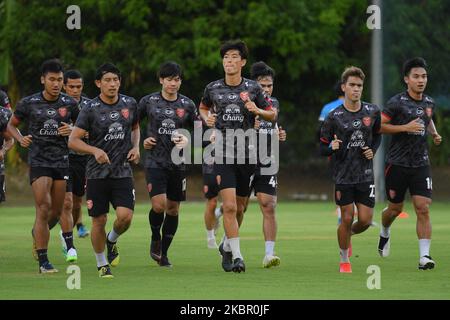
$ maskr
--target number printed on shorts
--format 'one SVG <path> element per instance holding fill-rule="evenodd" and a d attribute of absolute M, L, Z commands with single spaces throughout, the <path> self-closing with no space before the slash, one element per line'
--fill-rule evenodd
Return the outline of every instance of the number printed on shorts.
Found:
<path fill-rule="evenodd" d="M 375 186 L 376 185 L 372 184 L 370 186 L 370 193 L 369 197 L 374 198 L 375 198 Z"/>
<path fill-rule="evenodd" d="M 427 177 L 426 180 L 427 184 L 427 188 L 428 190 L 432 190 L 432 179 L 429 177 Z"/>
<path fill-rule="evenodd" d="M 277 184 L 277 181 L 275 176 L 271 176 L 271 178 L 269 182 L 270 186 L 271 184 L 273 188 L 275 188 Z"/>

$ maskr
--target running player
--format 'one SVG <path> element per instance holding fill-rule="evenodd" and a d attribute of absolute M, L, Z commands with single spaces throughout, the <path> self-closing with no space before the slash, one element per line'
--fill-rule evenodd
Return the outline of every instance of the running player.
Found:
<path fill-rule="evenodd" d="M 342 73 L 342 89 L 345 94 L 345 100 L 343 104 L 332 111 L 325 120 L 321 130 L 321 154 L 328 156 L 332 155 L 334 163 L 333 170 L 333 178 L 335 182 L 335 203 L 340 206 L 342 215 L 341 223 L 338 227 L 337 233 L 340 250 L 340 272 L 347 273 L 352 272 L 349 256 L 350 239 L 352 235 L 362 233 L 371 225 L 375 200 L 375 191 L 373 167 L 373 157 L 381 141 L 380 129 L 381 121 L 380 111 L 377 106 L 361 101 L 361 98 L 365 76 L 361 69 L 354 67 L 349 67 Z M 358 220 L 353 222 L 355 204 L 358 210 Z"/>
<path fill-rule="evenodd" d="M 256 116 L 272 122 L 276 117 L 276 110 L 272 108 L 271 103 L 265 97 L 262 89 L 256 81 L 243 78 L 241 74 L 248 58 L 248 49 L 243 41 L 230 41 L 223 44 L 220 49 L 225 76 L 225 78 L 209 83 L 205 89 L 199 109 L 201 117 L 209 127 L 216 127 L 218 134 L 222 136 L 220 140 L 227 141 L 223 144 L 222 155 L 215 153 L 215 168 L 221 197 L 223 201 L 223 207 L 224 227 L 226 236 L 224 240 L 219 246 L 219 250 L 222 256 L 222 266 L 225 272 L 240 272 L 245 271 L 245 265 L 240 250 L 239 235 L 238 214 L 242 215 L 249 192 L 250 179 L 255 171 L 255 164 L 251 164 L 248 156 L 250 143 L 247 138 L 243 145 L 235 143 L 234 139 L 227 139 L 226 134 L 240 129 L 245 131 L 249 129 L 253 130 Z M 237 160 L 245 163 L 238 165 Z M 240 153 L 244 149 L 245 155 Z"/>
<path fill-rule="evenodd" d="M 14 139 L 7 133 L 7 125 L 12 113 L 10 109 L 0 105 L 0 203 L 6 201 L 6 192 L 5 171 L 4 173 L 5 167 L 5 161 L 7 151 L 11 149 L 14 143 Z"/>
<path fill-rule="evenodd" d="M 144 147 L 147 151 L 145 162 L 147 186 L 151 202 L 151 208 L 149 212 L 149 222 L 151 229 L 150 257 L 163 267 L 172 267 L 167 254 L 178 227 L 180 202 L 186 200 L 186 169 L 184 163 L 177 164 L 172 161 L 171 154 L 174 147 L 182 148 L 187 142 L 187 138 L 179 133 L 178 129 L 193 127 L 194 121 L 199 119 L 195 105 L 191 99 L 179 93 L 182 80 L 182 69 L 177 63 L 170 61 L 161 64 L 157 75 L 161 86 L 161 91 L 150 94 L 142 98 L 139 104 L 139 116 L 141 120 L 147 118 L 147 136 L 143 143 Z"/>
<path fill-rule="evenodd" d="M 72 215 L 66 215 L 63 211 L 64 195 L 69 174 L 68 169 L 69 164 L 68 159 L 67 137 L 71 131 L 69 123 L 75 120 L 79 113 L 76 101 L 61 92 L 63 81 L 63 67 L 59 60 L 53 59 L 44 62 L 42 66 L 41 81 L 44 87 L 43 91 L 24 98 L 17 105 L 15 111 L 8 124 L 8 131 L 19 143 L 23 148 L 29 148 L 30 182 L 35 200 L 36 218 L 32 233 L 37 255 L 39 262 L 39 272 L 44 273 L 53 273 L 57 271 L 49 261 L 47 255 L 47 251 L 49 239 L 49 229 L 55 225 L 59 219 L 68 251 L 66 261 L 73 262 L 77 260 L 77 254 L 73 243 L 72 226 Z M 23 136 L 17 128 L 24 121 L 28 122 L 28 135 Z"/>
<path fill-rule="evenodd" d="M 118 68 L 110 63 L 105 63 L 96 70 L 95 83 L 100 90 L 100 95 L 90 101 L 81 110 L 72 133 L 69 138 L 69 147 L 76 152 L 90 155 L 86 169 L 87 173 L 86 193 L 88 213 L 92 218 L 91 240 L 96 258 L 99 277 L 104 278 L 113 278 L 110 266 L 118 266 L 120 259 L 117 244 L 118 239 L 130 226 L 133 215 L 135 199 L 131 162 L 137 163 L 139 159 L 139 147 L 140 133 L 137 110 L 137 104 L 134 98 L 119 94 L 119 90 L 121 82 L 121 74 Z M 110 202 L 116 211 L 116 219 L 110 232 L 106 236 L 105 229 Z M 89 133 L 89 145 L 82 140 Z M 107 249 L 107 261 L 105 255 L 105 242 Z"/>
<path fill-rule="evenodd" d="M 432 181 L 427 141 L 428 134 L 432 136 L 435 145 L 441 145 L 442 139 L 436 129 L 432 118 L 435 106 L 433 99 L 424 94 L 427 83 L 427 64 L 423 58 L 414 58 L 405 62 L 403 67 L 404 81 L 407 86 L 407 90 L 392 97 L 383 110 L 381 133 L 393 134 L 386 160 L 385 179 L 386 195 L 389 202 L 388 207 L 383 210 L 382 217 L 382 223 L 378 247 L 379 253 L 382 257 L 388 256 L 390 249 L 390 228 L 392 224 L 403 209 L 405 193 L 409 189 L 417 218 L 417 226 L 416 230 L 419 241 L 419 261 L 418 268 L 422 270 L 434 269 L 435 263 L 430 255 L 431 234 L 432 234 L 429 210 L 432 200 Z"/>

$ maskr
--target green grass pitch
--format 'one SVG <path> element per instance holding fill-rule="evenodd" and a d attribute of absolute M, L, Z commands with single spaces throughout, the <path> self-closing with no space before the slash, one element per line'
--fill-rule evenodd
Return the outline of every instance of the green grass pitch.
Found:
<path fill-rule="evenodd" d="M 406 219 L 398 219 L 391 230 L 392 237 L 391 254 L 388 258 L 380 258 L 377 252 L 378 228 L 372 227 L 364 233 L 353 238 L 352 274 L 339 274 L 338 269 L 339 257 L 336 236 L 336 219 L 333 203 L 280 203 L 277 208 L 278 224 L 278 237 L 275 249 L 281 260 L 281 266 L 270 269 L 263 269 L 264 243 L 262 232 L 262 216 L 256 203 L 251 203 L 240 232 L 241 246 L 247 269 L 243 274 L 224 273 L 217 250 L 207 249 L 203 218 L 203 203 L 182 203 L 178 231 L 169 251 L 169 257 L 174 266 L 170 269 L 159 267 L 148 255 L 150 232 L 148 222 L 148 204 L 138 204 L 130 230 L 119 239 L 120 265 L 112 269 L 115 279 L 99 279 L 97 273 L 95 259 L 89 238 L 81 239 L 74 237 L 79 259 L 77 264 L 81 270 L 81 289 L 69 290 L 66 285 L 69 276 L 66 272 L 67 265 L 62 256 L 58 235 L 59 225 L 52 230 L 49 251 L 50 260 L 60 272 L 53 275 L 39 275 L 37 262 L 32 259 L 30 230 L 34 219 L 34 207 L 0 207 L 0 299 L 186 299 L 190 300 L 227 299 L 433 299 L 450 299 L 450 234 L 449 203 L 434 203 L 431 208 L 433 235 L 431 254 L 436 263 L 435 270 L 421 271 L 417 270 L 418 258 L 418 243 L 415 230 L 416 217 L 410 205 L 404 209 L 411 215 Z M 368 290 L 367 285 L 368 275 L 367 268 L 372 265 L 379 266 L 381 273 L 381 289 Z M 379 223 L 382 204 L 376 207 L 374 221 Z M 108 231 L 111 227 L 114 214 L 109 213 Z M 90 227 L 90 221 L 84 212 L 84 219 Z"/>

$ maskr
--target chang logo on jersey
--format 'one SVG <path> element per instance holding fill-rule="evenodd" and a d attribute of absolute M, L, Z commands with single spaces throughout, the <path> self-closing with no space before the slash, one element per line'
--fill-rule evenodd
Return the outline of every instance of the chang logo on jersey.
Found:
<path fill-rule="evenodd" d="M 42 136 L 57 136 L 58 134 L 58 122 L 52 119 L 45 121 L 42 128 L 39 130 L 39 134 Z"/>
<path fill-rule="evenodd" d="M 347 149 L 360 147 L 361 148 L 365 146 L 364 136 L 362 131 L 358 130 L 357 130 L 353 132 L 351 136 L 350 141 L 347 145 Z"/>
<path fill-rule="evenodd" d="M 121 124 L 116 122 L 116 123 L 111 124 L 108 129 L 108 134 L 105 135 L 104 140 L 104 141 L 119 140 L 123 140 L 125 137 L 125 133 Z"/>
<path fill-rule="evenodd" d="M 361 128 L 361 121 L 360 119 L 357 119 L 353 120 L 352 124 L 353 128 L 357 129 Z"/>
<path fill-rule="evenodd" d="M 244 117 L 241 113 L 240 107 L 238 105 L 234 104 L 231 104 L 226 106 L 224 111 L 223 118 L 224 121 L 243 122 L 244 118 Z"/>
<path fill-rule="evenodd" d="M 50 109 L 47 109 L 47 116 L 51 117 L 55 117 L 56 115 L 56 110 L 52 108 L 48 108 Z"/>
<path fill-rule="evenodd" d="M 119 112 L 115 111 L 111 111 L 109 116 L 112 121 L 116 121 L 118 120 L 120 115 Z"/>
<path fill-rule="evenodd" d="M 272 135 L 274 130 L 273 125 L 273 123 L 269 121 L 261 120 L 260 119 L 260 124 L 259 131 L 257 132 L 269 135 Z"/>
<path fill-rule="evenodd" d="M 158 134 L 163 135 L 163 134 L 168 135 L 172 135 L 176 127 L 174 121 L 170 119 L 164 119 L 166 120 L 162 121 L 161 126 L 158 130 Z"/>

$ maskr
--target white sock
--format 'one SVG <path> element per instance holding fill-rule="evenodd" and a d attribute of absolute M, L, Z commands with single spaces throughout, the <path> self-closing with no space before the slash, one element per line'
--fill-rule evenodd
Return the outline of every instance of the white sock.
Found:
<path fill-rule="evenodd" d="M 380 235 L 385 238 L 389 238 L 390 236 L 390 227 L 384 227 L 382 224 L 381 227 Z"/>
<path fill-rule="evenodd" d="M 117 242 L 117 238 L 118 239 L 120 235 L 115 232 L 114 229 L 112 229 L 109 234 L 108 237 L 108 241 L 112 242 L 113 243 Z"/>
<path fill-rule="evenodd" d="M 216 220 L 217 219 L 221 217 L 223 213 L 222 212 L 222 208 L 220 205 L 217 209 L 216 207 L 214 214 L 215 213 Z"/>
<path fill-rule="evenodd" d="M 108 263 L 105 256 L 104 252 L 99 253 L 95 253 L 94 251 L 96 257 L 97 265 L 97 267 L 101 267 L 107 265 L 108 265 Z"/>
<path fill-rule="evenodd" d="M 273 256 L 274 255 L 274 251 L 275 241 L 265 241 L 265 254 L 266 256 L 271 255 Z"/>
<path fill-rule="evenodd" d="M 340 256 L 341 262 L 349 262 L 348 253 L 349 249 L 340 249 Z"/>
<path fill-rule="evenodd" d="M 431 243 L 431 239 L 419 239 L 419 245 L 420 257 L 422 257 L 426 255 L 429 256 L 430 247 Z"/>
<path fill-rule="evenodd" d="M 207 230 L 207 237 L 208 241 L 210 239 L 215 239 L 214 230 L 214 229 L 212 230 Z"/>
<path fill-rule="evenodd" d="M 243 259 L 242 254 L 241 256 L 240 248 L 239 237 L 235 238 L 228 239 L 229 246 L 230 246 L 233 258 L 233 260 L 237 258 L 239 258 Z"/>

